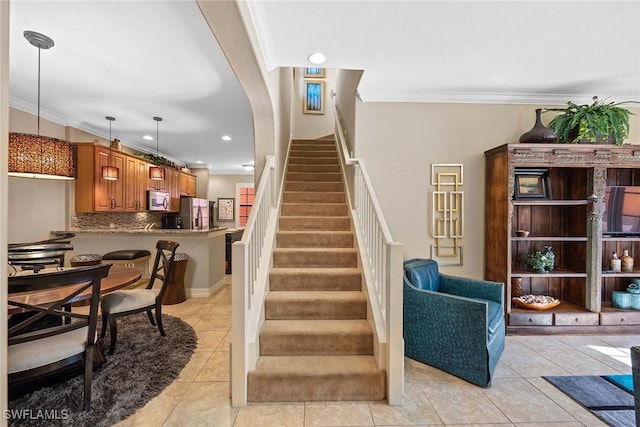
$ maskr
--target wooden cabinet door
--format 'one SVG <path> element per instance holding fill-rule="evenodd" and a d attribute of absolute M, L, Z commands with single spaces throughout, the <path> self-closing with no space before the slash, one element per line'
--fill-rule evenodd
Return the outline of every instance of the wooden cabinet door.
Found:
<path fill-rule="evenodd" d="M 126 161 L 126 211 L 146 211 L 146 196 L 148 173 L 147 163 L 140 159 L 127 156 Z"/>
<path fill-rule="evenodd" d="M 95 152 L 94 187 L 94 210 L 102 212 L 109 211 L 125 211 L 125 156 L 123 155 L 111 152 L 108 148 L 96 147 Z M 102 177 L 102 166 L 116 166 L 119 170 L 119 179 L 114 181 L 104 180 Z"/>
<path fill-rule="evenodd" d="M 170 197 L 169 211 L 174 212 L 179 212 L 180 208 L 180 174 L 177 170 L 173 169 L 166 169 L 165 174 L 167 185 L 166 191 L 169 193 Z"/>
<path fill-rule="evenodd" d="M 180 173 L 180 195 L 186 196 L 190 196 L 195 197 L 196 195 L 196 176 L 185 173 Z"/>

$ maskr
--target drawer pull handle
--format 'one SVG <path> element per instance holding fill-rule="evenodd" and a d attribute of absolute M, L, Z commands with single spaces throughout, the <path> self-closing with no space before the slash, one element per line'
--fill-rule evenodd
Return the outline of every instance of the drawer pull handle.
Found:
<path fill-rule="evenodd" d="M 575 319 L 575 322 L 579 322 L 579 318 L 577 316 Z"/>

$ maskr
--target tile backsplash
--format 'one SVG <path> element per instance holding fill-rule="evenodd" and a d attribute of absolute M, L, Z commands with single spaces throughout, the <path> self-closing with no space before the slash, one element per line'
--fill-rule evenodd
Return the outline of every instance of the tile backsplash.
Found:
<path fill-rule="evenodd" d="M 112 213 L 78 213 L 71 216 L 70 225 L 72 229 L 108 229 L 112 228 L 119 229 L 139 229 L 144 228 L 147 224 L 151 223 L 155 224 L 154 228 L 161 228 L 161 219 L 165 212 L 114 212 Z"/>

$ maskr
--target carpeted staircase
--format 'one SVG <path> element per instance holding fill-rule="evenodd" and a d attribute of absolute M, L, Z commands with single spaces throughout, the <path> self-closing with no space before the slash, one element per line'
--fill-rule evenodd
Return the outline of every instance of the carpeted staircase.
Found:
<path fill-rule="evenodd" d="M 255 370 L 248 374 L 248 401 L 302 401 L 381 400 L 385 398 L 385 372 L 380 370 L 373 355 L 373 332 L 367 320 L 367 303 L 365 294 L 361 290 L 361 272 L 358 266 L 357 254 L 334 140 L 294 140 L 289 155 L 272 270 L 270 274 L 270 291 L 265 302 L 265 322 L 260 333 L 260 356 Z"/>

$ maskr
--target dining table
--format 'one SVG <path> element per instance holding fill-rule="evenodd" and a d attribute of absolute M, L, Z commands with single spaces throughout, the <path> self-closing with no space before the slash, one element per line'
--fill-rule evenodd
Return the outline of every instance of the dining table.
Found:
<path fill-rule="evenodd" d="M 100 291 L 101 295 L 126 287 L 137 282 L 141 277 L 141 270 L 136 268 L 114 265 L 110 268 L 108 276 L 101 280 Z M 31 304 L 43 304 L 60 301 L 62 292 L 68 294 L 71 288 L 67 287 L 63 290 L 52 289 L 44 291 L 33 291 L 14 293 L 10 294 L 10 300 Z M 88 290 L 77 295 L 72 301 L 74 306 L 79 305 L 88 305 L 91 295 L 90 288 Z M 58 270 L 55 268 L 48 268 L 36 273 L 30 270 L 20 271 L 15 275 L 35 275 Z M 8 315 L 19 313 L 24 310 L 16 306 L 8 305 Z M 62 269 L 66 270 L 83 267 L 63 267 Z"/>

